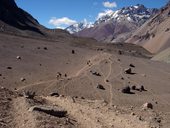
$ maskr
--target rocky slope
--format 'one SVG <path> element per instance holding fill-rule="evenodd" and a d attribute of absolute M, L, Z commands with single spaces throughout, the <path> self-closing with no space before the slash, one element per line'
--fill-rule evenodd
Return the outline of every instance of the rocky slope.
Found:
<path fill-rule="evenodd" d="M 102 41 L 111 42 L 109 41 L 116 42 L 123 41 L 129 37 L 134 30 L 135 30 L 145 22 L 154 14 L 157 12 L 157 9 L 149 9 L 144 6 L 145 5 L 139 5 L 139 4 L 135 6 L 125 7 L 119 10 L 115 11 L 115 12 L 110 10 L 103 13 L 101 13 L 101 14 L 95 22 L 93 26 L 89 28 L 79 29 L 77 30 L 82 30 L 77 33 L 74 34 L 81 37 L 92 37 L 100 41 Z"/>
<path fill-rule="evenodd" d="M 23 30 L 30 31 L 36 33 L 38 33 L 42 35 L 43 34 L 40 30 L 39 28 L 40 26 L 37 20 L 32 17 L 32 16 L 23 10 L 19 8 L 18 7 L 14 1 L 15 0 L 1 0 L 0 3 L 0 31 L 7 31 L 11 28 L 16 29 L 22 30 L 25 31 Z"/>
<path fill-rule="evenodd" d="M 127 42 L 137 44 L 142 46 L 148 50 L 153 53 L 157 53 L 162 51 L 169 47 L 170 47 L 170 42 L 169 44 L 170 38 L 170 25 L 169 27 L 170 21 L 170 4 L 168 3 L 165 7 L 161 8 L 159 12 L 152 18 L 148 21 L 135 32 L 130 39 L 127 40 Z"/>
<path fill-rule="evenodd" d="M 45 27 L 39 24 L 39 22 L 28 13 L 17 6 L 14 0 L 0 0 L 0 32 L 15 35 L 30 37 L 39 38 L 50 39 L 54 39 L 54 40 L 60 37 L 61 38 L 65 36 L 67 37 L 71 37 L 71 35 L 67 32 L 66 31 L 53 29 L 53 30 L 45 28 Z"/>

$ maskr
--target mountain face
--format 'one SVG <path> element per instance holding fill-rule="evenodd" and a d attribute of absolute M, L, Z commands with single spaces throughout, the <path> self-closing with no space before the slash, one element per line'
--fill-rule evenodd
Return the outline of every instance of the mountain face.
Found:
<path fill-rule="evenodd" d="M 123 41 L 127 39 L 131 34 L 135 30 L 145 22 L 153 15 L 159 10 L 155 9 L 149 9 L 144 6 L 145 5 L 139 5 L 139 4 L 135 6 L 125 7 L 119 10 L 115 11 L 113 11 L 109 10 L 105 12 L 100 14 L 100 15 L 94 23 L 90 28 L 85 27 L 81 27 L 81 29 L 80 30 L 78 25 L 76 29 L 77 30 L 79 31 L 76 33 L 72 32 L 76 35 L 82 37 L 91 37 L 96 39 L 100 41 L 113 42 Z"/>
<path fill-rule="evenodd" d="M 114 21 L 121 22 L 124 20 L 126 20 L 130 22 L 132 22 L 139 25 L 143 24 L 149 17 L 150 19 L 150 16 L 157 12 L 157 9 L 151 9 L 147 8 L 143 5 L 137 4 L 138 5 L 134 6 L 125 7 L 121 9 L 114 12 L 108 11 L 106 11 L 105 16 L 103 13 L 103 16 L 98 18 L 98 19 L 95 23 L 95 25 L 98 25 L 104 22 L 110 21 L 110 20 Z"/>
<path fill-rule="evenodd" d="M 72 34 L 80 31 L 86 28 L 90 28 L 94 26 L 93 23 L 89 23 L 85 20 L 79 23 L 76 23 L 70 26 L 65 29 L 66 30 Z"/>
<path fill-rule="evenodd" d="M 21 30 L 24 30 L 33 31 L 37 33 L 42 34 L 42 33 L 39 29 L 38 27 L 40 26 L 37 20 L 35 19 L 29 14 L 23 10 L 19 8 L 18 7 L 15 2 L 14 0 L 0 0 L 0 18 L 1 24 L 0 22 L 1 28 L 1 30 L 9 29 L 8 26 L 11 26 L 17 28 Z"/>
<path fill-rule="evenodd" d="M 15 0 L 0 0 L 0 32 L 16 35 L 23 36 L 38 38 L 38 37 L 43 38 L 53 39 L 57 39 L 62 37 L 64 39 L 67 37 L 72 37 L 67 31 L 54 29 L 53 30 L 45 28 L 45 27 L 39 24 L 39 22 L 28 13 L 20 8 L 16 5 Z"/>
<path fill-rule="evenodd" d="M 169 27 L 170 21 L 170 3 L 169 3 L 164 7 L 160 9 L 160 10 L 155 16 L 150 19 L 135 32 L 126 42 L 137 44 L 142 46 L 148 50 L 153 53 L 158 53 L 170 47 L 170 25 Z"/>

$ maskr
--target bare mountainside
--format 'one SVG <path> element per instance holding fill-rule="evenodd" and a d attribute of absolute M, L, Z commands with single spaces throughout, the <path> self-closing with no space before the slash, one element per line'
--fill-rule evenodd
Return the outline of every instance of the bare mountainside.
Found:
<path fill-rule="evenodd" d="M 159 53 L 155 55 L 152 59 L 153 60 L 157 61 L 161 61 L 165 62 L 170 63 L 170 48 L 168 48 Z"/>
<path fill-rule="evenodd" d="M 90 37 L 95 39 L 99 41 L 110 42 L 123 42 L 130 37 L 133 32 L 137 29 L 144 23 L 153 15 L 158 11 L 157 9 L 153 9 L 147 8 L 143 5 L 137 4 L 139 5 L 126 7 L 123 8 L 112 12 L 113 11 L 107 11 L 100 17 L 96 20 L 94 24 L 84 24 L 84 27 L 77 29 L 76 28 L 80 26 L 76 24 L 65 29 L 69 31 L 69 32 L 73 33 L 77 36 L 82 37 Z M 74 32 L 75 31 L 73 30 L 79 30 L 76 32 Z M 79 25 L 82 26 L 82 23 Z"/>
<path fill-rule="evenodd" d="M 166 6 L 161 9 L 160 10 L 155 16 L 148 21 L 135 32 L 131 38 L 126 41 L 128 42 L 140 45 L 147 49 L 148 50 L 153 53 L 157 53 L 162 51 L 169 47 L 170 45 L 169 40 L 170 42 L 170 33 L 169 29 L 170 17 L 170 5 L 169 2 Z"/>
<path fill-rule="evenodd" d="M 39 24 L 39 22 L 28 13 L 17 6 L 14 0 L 1 0 L 0 3 L 0 32 L 3 33 L 7 33 L 9 34 L 22 36 L 36 38 L 42 38 L 46 39 L 53 40 L 64 37 L 64 36 L 71 37 L 69 33 L 65 31 L 61 30 L 53 29 L 48 29 L 43 26 Z"/>

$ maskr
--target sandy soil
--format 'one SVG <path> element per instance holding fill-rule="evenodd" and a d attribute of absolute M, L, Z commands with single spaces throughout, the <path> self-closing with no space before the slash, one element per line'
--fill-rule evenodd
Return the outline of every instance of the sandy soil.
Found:
<path fill-rule="evenodd" d="M 82 128 L 143 128 L 167 128 L 170 124 L 170 114 L 169 110 L 170 106 L 170 94 L 169 90 L 170 74 L 170 65 L 165 63 L 152 61 L 146 57 L 133 54 L 129 54 L 129 46 L 121 55 L 118 51 L 118 47 L 105 45 L 95 45 L 87 42 L 88 45 L 84 45 L 80 42 L 71 40 L 51 42 L 49 41 L 32 39 L 6 35 L 0 35 L 1 39 L 0 44 L 0 59 L 3 60 L 0 64 L 0 78 L 1 86 L 8 88 L 13 91 L 1 89 L 0 93 L 2 98 L 0 100 L 1 105 L 0 110 L 4 115 L 0 117 L 6 122 L 0 120 L 0 126 L 5 127 L 24 128 L 58 128 L 62 127 L 67 128 L 71 128 L 75 127 Z M 31 112 L 27 110 L 34 105 L 55 106 L 59 106 L 67 111 L 67 116 L 62 118 L 50 115 L 46 113 L 38 112 Z M 147 91 L 132 91 L 132 94 L 125 94 L 120 91 L 126 85 L 133 86 L 139 86 L 143 85 Z M 33 99 L 29 99 L 18 95 L 23 93 L 23 91 L 35 91 L 37 96 Z M 142 105 L 147 102 L 152 103 L 154 109 L 143 109 Z M 133 74 L 125 74 L 124 71 L 131 64 L 135 65 L 132 69 Z M 52 97 L 48 96 L 53 92 L 59 93 L 60 97 Z M 97 88 L 99 84 L 103 86 L 104 90 Z M 139 53 L 142 54 L 144 50 L 137 49 Z M 131 52 L 138 48 L 136 47 L 132 47 Z M 17 59 L 17 55 L 22 58 Z M 4 105 L 4 100 L 8 106 Z M 8 97 L 12 98 L 9 101 Z M 5 106 L 6 111 L 3 110 Z"/>

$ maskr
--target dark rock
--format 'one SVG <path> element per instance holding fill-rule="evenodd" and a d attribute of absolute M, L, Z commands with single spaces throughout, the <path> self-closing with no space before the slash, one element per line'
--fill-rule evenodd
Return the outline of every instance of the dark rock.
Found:
<path fill-rule="evenodd" d="M 86 99 L 83 97 L 81 97 L 81 99 Z"/>
<path fill-rule="evenodd" d="M 131 74 L 132 73 L 132 69 L 131 68 L 127 68 L 126 70 L 125 68 L 125 73 L 127 74 Z"/>
<path fill-rule="evenodd" d="M 48 48 L 46 47 L 44 47 L 44 50 L 48 50 Z"/>
<path fill-rule="evenodd" d="M 136 90 L 136 86 L 135 85 L 131 87 L 132 90 Z"/>
<path fill-rule="evenodd" d="M 75 50 L 72 50 L 72 54 L 75 54 Z"/>
<path fill-rule="evenodd" d="M 66 111 L 62 109 L 57 107 L 53 107 L 49 106 L 50 107 L 46 106 L 34 106 L 30 108 L 29 111 L 31 112 L 36 111 L 45 113 L 53 116 L 60 117 L 61 118 L 62 117 L 66 117 L 67 111 Z"/>
<path fill-rule="evenodd" d="M 109 82 L 109 80 L 106 80 L 106 82 Z"/>
<path fill-rule="evenodd" d="M 144 87 L 143 85 L 140 86 L 135 89 L 139 91 L 141 92 L 144 91 L 147 91 Z"/>
<path fill-rule="evenodd" d="M 118 54 L 121 55 L 124 53 L 120 50 L 118 50 Z"/>
<path fill-rule="evenodd" d="M 169 28 L 168 28 L 164 31 L 167 32 L 170 30 Z"/>
<path fill-rule="evenodd" d="M 121 91 L 123 93 L 131 94 L 129 93 L 131 93 L 130 89 L 131 90 L 129 86 L 125 86 L 127 87 L 123 87 Z"/>
<path fill-rule="evenodd" d="M 12 69 L 12 67 L 7 67 L 7 69 Z"/>
<path fill-rule="evenodd" d="M 100 84 L 98 84 L 97 87 L 98 89 L 105 90 L 104 86 Z"/>
<path fill-rule="evenodd" d="M 134 68 L 135 66 L 132 64 L 129 65 L 129 66 Z"/>
<path fill-rule="evenodd" d="M 121 76 L 121 80 L 124 80 L 123 76 L 122 78 Z"/>
<path fill-rule="evenodd" d="M 52 92 L 54 93 L 50 93 L 50 97 L 51 96 L 59 97 L 60 95 L 56 92 Z"/>
<path fill-rule="evenodd" d="M 92 72 L 92 74 L 97 76 L 101 76 L 101 74 L 97 72 Z"/>
<path fill-rule="evenodd" d="M 145 89 L 143 85 L 139 88 L 143 91 L 145 91 Z"/>
<path fill-rule="evenodd" d="M 144 109 L 153 109 L 153 107 L 152 103 L 145 103 L 143 106 Z"/>
<path fill-rule="evenodd" d="M 21 79 L 20 77 L 20 81 L 23 82 L 26 80 L 26 79 L 22 77 Z"/>
<path fill-rule="evenodd" d="M 19 56 L 17 56 L 16 59 L 21 60 L 21 57 Z"/>

